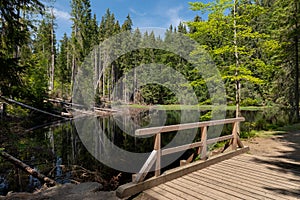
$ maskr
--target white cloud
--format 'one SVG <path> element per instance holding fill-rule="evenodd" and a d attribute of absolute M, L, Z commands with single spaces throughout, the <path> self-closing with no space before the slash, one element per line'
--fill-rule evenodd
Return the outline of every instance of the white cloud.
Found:
<path fill-rule="evenodd" d="M 67 12 L 60 10 L 59 10 L 55 8 L 54 7 L 53 11 L 56 18 L 62 20 L 69 22 L 71 22 L 71 15 Z"/>
<path fill-rule="evenodd" d="M 171 24 L 174 26 L 178 26 L 180 22 L 182 22 L 186 21 L 182 15 L 182 11 L 186 8 L 182 5 L 181 5 L 174 7 L 165 7 L 168 5 L 157 5 L 156 10 L 155 8 L 153 12 L 145 13 L 139 13 L 135 10 L 131 8 L 130 9 L 131 12 L 137 15 L 139 14 L 141 15 L 135 18 L 134 18 L 133 22 L 135 27 L 162 27 L 166 30 Z"/>
<path fill-rule="evenodd" d="M 169 21 L 168 23 L 173 25 L 176 26 L 181 22 L 184 21 L 179 15 L 180 11 L 184 9 L 184 7 L 182 6 L 177 6 L 179 7 L 170 8 L 166 11 L 166 15 L 168 19 L 169 17 Z"/>
<path fill-rule="evenodd" d="M 139 12 L 132 8 L 129 8 L 130 12 L 131 12 L 136 15 L 139 16 L 145 16 L 147 13 L 144 12 L 144 13 Z"/>

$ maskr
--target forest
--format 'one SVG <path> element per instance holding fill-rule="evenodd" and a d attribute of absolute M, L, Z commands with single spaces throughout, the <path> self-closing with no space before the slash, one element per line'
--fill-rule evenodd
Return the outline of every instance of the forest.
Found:
<path fill-rule="evenodd" d="M 6 195 L 8 191 L 33 191 L 42 185 L 34 185 L 34 179 L 24 175 L 14 166 L 36 167 L 42 174 L 38 174 L 38 178 L 52 183 L 96 181 L 102 184 L 105 190 L 115 190 L 120 183 L 125 183 L 131 180 L 131 175 L 109 168 L 90 155 L 75 125 L 74 118 L 66 115 L 71 104 L 77 108 L 86 108 L 85 102 L 77 101 L 92 93 L 93 109 L 113 110 L 113 105 L 129 105 L 132 110 L 132 115 L 114 119 L 110 116 L 97 116 L 98 127 L 103 129 L 103 135 L 97 135 L 97 140 L 106 134 L 108 139 L 93 144 L 99 154 L 112 147 L 111 143 L 132 152 L 147 152 L 153 149 L 154 141 L 150 139 L 132 137 L 128 132 L 132 130 L 130 119 L 142 126 L 152 121 L 166 125 L 178 124 L 183 114 L 176 107 L 182 103 L 174 91 L 166 86 L 179 85 L 187 90 L 181 91 L 184 96 L 191 87 L 196 96 L 196 105 L 182 107 L 188 111 L 200 108 L 199 121 L 210 120 L 215 100 L 211 93 L 210 83 L 218 90 L 219 84 L 224 85 L 227 110 L 227 117 L 245 117 L 246 121 L 236 128 L 242 138 L 248 138 L 255 130 L 273 130 L 288 124 L 295 124 L 300 121 L 299 106 L 299 72 L 300 0 L 226 0 L 196 1 L 188 3 L 189 9 L 194 12 L 194 18 L 189 21 L 183 21 L 178 24 L 170 24 L 162 35 L 148 29 L 137 28 L 129 13 L 125 19 L 117 19 L 116 15 L 108 8 L 103 16 L 93 12 L 90 0 L 70 0 L 71 34 L 65 33 L 61 39 L 57 39 L 57 18 L 53 5 L 56 0 L 0 0 L 0 167 L 0 195 Z M 158 64 L 155 73 L 162 76 L 166 75 L 170 78 L 165 85 L 155 84 L 140 85 L 137 80 L 147 79 L 153 63 Z M 209 71 L 212 63 L 201 60 L 201 55 L 208 55 L 221 77 L 221 82 L 215 82 L 201 74 L 198 69 Z M 78 83 L 89 84 L 96 81 L 96 88 L 90 87 L 78 94 L 77 87 Z M 189 82 L 188 86 L 180 83 L 168 69 L 178 72 Z M 82 119 L 88 130 L 92 129 L 94 121 L 87 117 Z M 200 63 L 197 69 L 186 57 L 196 57 Z M 89 80 L 84 76 L 80 79 L 79 75 L 92 73 L 96 76 L 96 80 Z M 161 139 L 165 146 L 174 136 L 170 134 Z M 189 41 L 194 41 L 197 48 L 189 53 Z M 222 133 L 229 133 L 232 127 L 225 125 Z M 97 51 L 102 48 L 106 54 L 103 55 Z M 4 160 L 14 160 L 13 164 L 9 164 Z M 121 87 L 115 94 L 115 86 Z M 139 72 L 137 66 L 144 66 Z M 47 179 L 43 173 L 54 179 Z M 21 160 L 14 159 L 9 153 Z M 159 108 L 168 108 L 165 112 Z M 24 188 L 31 184 L 32 188 Z M 30 164 L 22 165 L 23 161 Z M 162 121 L 163 116 L 168 120 Z M 108 64 L 105 68 L 100 66 Z M 154 116 L 155 120 L 149 119 Z"/>
<path fill-rule="evenodd" d="M 199 46 L 207 51 L 217 66 L 226 87 L 226 97 L 228 105 L 255 106 L 268 106 L 279 105 L 290 110 L 293 120 L 298 121 L 299 115 L 299 1 L 269 0 L 240 0 L 233 1 L 225 0 L 208 3 L 194 2 L 190 4 L 190 9 L 195 11 L 194 21 L 182 22 L 176 27 L 171 25 L 166 31 L 164 39 L 151 32 L 142 32 L 137 28 L 133 29 L 133 23 L 129 14 L 122 24 L 108 8 L 101 21 L 97 15 L 92 15 L 91 4 L 89 0 L 71 0 L 72 35 L 64 35 L 63 40 L 57 41 L 55 31 L 55 16 L 52 8 L 48 7 L 38 0 L 24 1 L 13 1 L 3 0 L 1 4 L 1 55 L 0 59 L 1 69 L 0 94 L 39 108 L 46 108 L 45 100 L 49 98 L 60 98 L 71 102 L 73 83 L 77 72 L 85 58 L 95 46 L 112 36 L 125 31 L 131 31 L 129 42 L 134 42 L 138 45 L 144 43 L 172 45 L 172 41 L 177 39 L 168 35 L 179 32 L 199 42 Z M 180 71 L 191 84 L 197 96 L 199 104 L 209 105 L 211 100 L 202 77 L 190 68 L 188 63 L 178 55 L 153 49 L 142 49 L 122 56 L 107 69 L 101 78 L 97 92 L 98 103 L 111 100 L 110 94 L 114 83 L 128 71 L 139 63 L 161 63 Z M 141 98 L 137 101 L 134 97 L 129 100 L 135 103 L 154 104 L 178 104 L 174 94 L 166 88 L 159 85 L 148 85 L 141 88 L 135 88 L 140 94 Z M 207 12 L 208 18 L 204 20 L 198 14 Z"/>

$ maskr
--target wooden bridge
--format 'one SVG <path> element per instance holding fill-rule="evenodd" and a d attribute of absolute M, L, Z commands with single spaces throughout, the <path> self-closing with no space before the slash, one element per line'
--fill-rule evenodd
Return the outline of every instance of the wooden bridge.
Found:
<path fill-rule="evenodd" d="M 249 151 L 249 147 L 244 147 L 240 140 L 237 128 L 240 122 L 244 121 L 244 118 L 229 119 L 170 126 L 142 129 L 136 131 L 136 135 L 142 135 L 155 134 L 155 143 L 153 151 L 138 174 L 133 175 L 133 182 L 120 186 L 117 190 L 117 196 L 121 198 L 129 197 L 142 192 L 137 199 L 155 199 L 162 200 L 185 199 L 189 200 L 198 199 L 272 199 L 300 199 L 300 165 L 296 164 L 289 168 L 284 169 L 280 166 L 273 165 L 274 160 L 271 160 L 265 157 L 259 157 L 251 155 L 245 153 Z M 186 145 L 162 150 L 160 138 L 162 133 L 177 130 L 191 129 L 192 128 L 201 128 L 201 141 Z M 197 152 L 201 155 L 201 160 L 190 163 L 191 159 L 185 161 L 181 161 L 181 166 L 167 171 L 160 175 L 160 165 L 162 156 L 185 150 L 191 148 L 199 148 Z M 231 135 L 211 139 L 207 139 L 207 130 L 209 126 L 221 125 L 219 124 L 233 124 L 233 129 Z M 207 159 L 207 145 L 224 140 L 229 140 L 229 144 L 233 147 L 231 151 L 217 155 Z M 144 180 L 147 174 L 155 163 L 155 177 Z"/>

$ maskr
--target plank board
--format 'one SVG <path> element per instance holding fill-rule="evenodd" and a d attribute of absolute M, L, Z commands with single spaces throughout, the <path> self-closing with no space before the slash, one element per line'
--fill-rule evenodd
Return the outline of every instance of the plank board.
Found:
<path fill-rule="evenodd" d="M 215 156 L 205 161 L 197 161 L 184 166 L 169 170 L 165 172 L 160 176 L 151 178 L 140 183 L 132 183 L 134 182 L 129 183 L 119 186 L 117 190 L 116 191 L 116 195 L 120 198 L 128 197 L 136 194 L 142 191 L 152 188 L 156 186 L 172 180 L 183 176 L 198 170 L 202 169 L 220 162 L 238 155 L 245 153 L 249 151 L 249 147 L 245 147 L 234 151 L 218 155 Z"/>
<path fill-rule="evenodd" d="M 214 126 L 219 125 L 228 124 L 232 123 L 245 121 L 245 118 L 241 117 L 237 117 L 239 118 L 224 119 L 220 120 L 208 121 L 191 123 L 181 124 L 165 126 L 157 127 L 153 127 L 141 129 L 136 130 L 135 133 L 136 136 L 150 135 L 159 133 L 163 133 L 168 132 L 182 130 L 197 128 L 210 126 Z"/>
<path fill-rule="evenodd" d="M 211 165 L 206 168 L 192 172 L 181 177 L 159 185 L 143 192 L 146 194 L 155 197 L 155 199 L 165 199 L 166 197 L 172 199 L 216 199 L 244 199 L 248 200 L 263 199 L 279 200 L 284 199 L 300 199 L 300 173 L 299 169 L 289 169 L 275 165 L 272 165 L 270 158 L 264 157 L 259 157 L 259 162 L 255 162 L 258 158 L 252 155 L 245 155 L 243 154 L 221 162 Z"/>

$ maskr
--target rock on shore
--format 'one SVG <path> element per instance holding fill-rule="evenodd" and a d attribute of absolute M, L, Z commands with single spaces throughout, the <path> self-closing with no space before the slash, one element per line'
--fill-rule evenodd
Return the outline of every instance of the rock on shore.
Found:
<path fill-rule="evenodd" d="M 109 192 L 101 191 L 100 190 L 104 187 L 100 184 L 95 182 L 85 182 L 87 183 L 82 183 L 77 185 L 71 184 L 65 184 L 63 185 L 50 188 L 43 191 L 38 192 L 34 193 L 11 193 L 4 197 L 0 197 L 0 200 L 11 200 L 25 199 L 36 200 L 40 200 L 44 199 L 51 200 L 95 200 L 93 199 L 102 200 L 119 200 L 116 196 L 114 191 Z"/>

